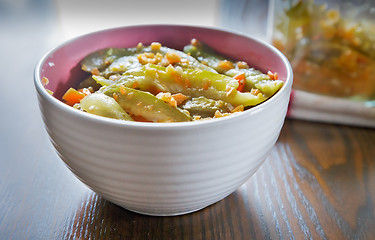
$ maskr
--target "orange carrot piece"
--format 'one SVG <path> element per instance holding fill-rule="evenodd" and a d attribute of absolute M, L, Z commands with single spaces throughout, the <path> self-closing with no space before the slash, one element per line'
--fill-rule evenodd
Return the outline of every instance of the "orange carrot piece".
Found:
<path fill-rule="evenodd" d="M 219 68 L 222 70 L 227 71 L 234 68 L 234 67 L 233 63 L 227 60 L 221 60 L 223 61 L 219 61 L 218 65 L 218 69 Z"/>
<path fill-rule="evenodd" d="M 272 80 L 277 80 L 278 79 L 278 75 L 277 72 L 274 73 L 270 71 L 268 71 L 267 74 L 271 79 Z"/>
<path fill-rule="evenodd" d="M 237 87 L 237 91 L 238 91 L 242 92 L 244 89 L 245 83 L 245 79 L 246 77 L 244 72 L 240 73 L 234 76 L 233 78 L 237 80 L 239 84 L 238 89 Z"/>
<path fill-rule="evenodd" d="M 62 98 L 68 105 L 73 106 L 75 104 L 80 102 L 85 96 L 85 94 L 76 90 L 73 88 L 69 88 L 65 94 L 64 94 Z"/>

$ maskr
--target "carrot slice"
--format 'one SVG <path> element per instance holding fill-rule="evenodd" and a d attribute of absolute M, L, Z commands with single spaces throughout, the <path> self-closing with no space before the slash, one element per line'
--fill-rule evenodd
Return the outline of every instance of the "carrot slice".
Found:
<path fill-rule="evenodd" d="M 246 76 L 244 72 L 242 72 L 238 74 L 233 77 L 235 79 L 238 81 L 239 85 L 237 89 L 237 91 L 238 91 L 242 92 L 244 89 L 245 84 Z"/>
<path fill-rule="evenodd" d="M 73 106 L 75 104 L 80 102 L 85 96 L 85 94 L 76 90 L 73 88 L 69 88 L 65 94 L 63 95 L 62 99 L 65 100 L 66 104 Z"/>

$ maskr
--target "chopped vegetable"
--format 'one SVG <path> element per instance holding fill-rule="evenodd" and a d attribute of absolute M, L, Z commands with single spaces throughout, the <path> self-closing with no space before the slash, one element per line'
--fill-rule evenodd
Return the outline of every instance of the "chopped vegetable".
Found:
<path fill-rule="evenodd" d="M 80 102 L 81 109 L 89 113 L 90 113 L 101 116 L 106 117 L 123 120 L 133 121 L 133 120 L 122 108 L 113 98 L 109 97 L 108 96 L 101 93 L 95 93 L 85 96 Z"/>
<path fill-rule="evenodd" d="M 201 97 L 193 98 L 185 103 L 184 104 L 181 108 L 188 110 L 193 116 L 196 115 L 203 117 L 212 117 L 215 113 L 217 111 L 228 113 L 230 112 L 230 108 L 231 106 L 227 103 L 221 100 L 214 100 L 206 98 L 202 96 Z"/>
<path fill-rule="evenodd" d="M 69 88 L 67 92 L 63 95 L 62 99 L 65 100 L 68 105 L 72 106 L 77 103 L 81 103 L 80 102 L 85 96 L 86 95 L 82 92 L 80 92 L 73 88 Z"/>
<path fill-rule="evenodd" d="M 238 78 L 243 75 L 240 74 L 245 74 L 245 83 L 236 90 L 243 91 L 250 91 L 253 87 L 259 88 L 261 92 L 265 94 L 267 98 L 271 96 L 277 92 L 283 85 L 283 81 L 274 79 L 273 80 L 270 76 L 252 68 L 248 67 L 247 63 L 240 61 L 236 63 L 221 56 L 215 53 L 215 51 L 206 45 L 195 40 L 189 45 L 185 46 L 184 51 L 190 54 L 198 59 L 198 60 L 206 62 L 206 64 L 214 69 L 220 73 L 231 77 Z M 274 80 L 272 84 L 269 83 Z"/>
<path fill-rule="evenodd" d="M 122 108 L 126 111 L 132 115 L 139 116 L 143 117 L 143 118 L 153 122 L 176 122 L 191 121 L 190 115 L 178 108 L 174 107 L 160 99 L 150 93 L 126 87 L 123 87 L 125 92 L 120 92 L 120 87 L 113 85 L 104 88 L 102 92 L 108 96 L 116 96 L 115 99 Z"/>

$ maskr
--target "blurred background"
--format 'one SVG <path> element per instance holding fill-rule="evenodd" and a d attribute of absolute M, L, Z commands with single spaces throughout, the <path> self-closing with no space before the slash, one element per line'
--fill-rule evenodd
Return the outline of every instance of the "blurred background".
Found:
<path fill-rule="evenodd" d="M 47 29 L 47 34 L 43 34 L 45 40 L 50 42 L 49 40 L 60 42 L 70 38 L 90 32 L 107 28 L 143 24 L 178 24 L 222 27 L 265 38 L 267 15 L 268 1 L 256 0 L 192 0 L 188 1 L 176 0 L 162 0 L 158 1 L 144 0 L 131 1 L 111 0 L 106 1 L 94 0 L 0 0 L 1 25 L 2 35 L 7 37 L 8 42 L 14 37 L 22 35 L 29 36 L 29 40 L 40 35 Z"/>
<path fill-rule="evenodd" d="M 178 0 L 162 0 L 156 1 L 144 0 L 130 1 L 110 0 L 106 1 L 94 0 L 55 0 L 55 5 L 58 22 L 63 36 L 68 38 L 88 32 L 113 27 L 117 27 L 127 25 L 150 24 L 175 24 L 198 25 L 222 27 L 251 34 L 255 30 L 258 37 L 264 37 L 266 27 L 267 5 L 267 0 L 200 0 L 192 0 L 188 1 Z"/>

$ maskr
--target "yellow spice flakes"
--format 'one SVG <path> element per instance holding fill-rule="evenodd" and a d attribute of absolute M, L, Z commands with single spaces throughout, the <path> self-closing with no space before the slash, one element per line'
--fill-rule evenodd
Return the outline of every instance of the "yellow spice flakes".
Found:
<path fill-rule="evenodd" d="M 170 92 L 165 92 L 167 93 L 161 92 L 157 94 L 156 97 L 160 99 L 174 107 L 177 107 L 177 102 L 174 98 Z"/>
<path fill-rule="evenodd" d="M 48 85 L 49 81 L 48 78 L 44 77 L 42 79 L 42 85 L 44 86 Z"/>
<path fill-rule="evenodd" d="M 100 75 L 100 70 L 99 72 L 98 68 L 94 68 L 91 72 L 92 74 L 97 76 Z"/>
<path fill-rule="evenodd" d="M 193 38 L 191 41 L 191 45 L 196 46 L 197 46 L 199 42 L 198 43 L 197 39 Z"/>
<path fill-rule="evenodd" d="M 240 61 L 236 63 L 237 67 L 240 69 L 248 69 L 249 67 L 247 63 L 243 61 Z"/>
<path fill-rule="evenodd" d="M 228 96 L 232 95 L 235 91 L 234 92 L 235 89 L 233 87 L 227 86 L 226 91 L 226 95 Z"/>
<path fill-rule="evenodd" d="M 136 47 L 139 51 L 143 46 L 143 43 L 141 42 L 139 42 Z"/>
<path fill-rule="evenodd" d="M 239 112 L 243 112 L 244 110 L 244 106 L 242 105 L 238 105 L 238 106 L 234 108 L 231 112 L 232 113 Z"/>
<path fill-rule="evenodd" d="M 168 51 L 165 55 L 166 58 L 170 64 L 172 64 L 177 63 L 181 61 L 181 57 L 174 51 Z"/>
<path fill-rule="evenodd" d="M 217 109 L 214 115 L 214 118 L 219 118 L 231 115 L 231 113 L 223 113 L 218 110 Z"/>
<path fill-rule="evenodd" d="M 219 61 L 218 65 L 218 69 L 219 68 L 225 71 L 229 70 L 234 68 L 234 67 L 233 63 L 227 60 L 221 60 L 223 61 Z"/>
<path fill-rule="evenodd" d="M 259 89 L 256 89 L 252 88 L 250 92 L 251 94 L 256 96 L 260 93 L 261 93 Z"/>
<path fill-rule="evenodd" d="M 152 51 L 156 51 L 160 50 L 161 46 L 161 43 L 157 42 L 152 42 L 151 45 L 151 49 Z"/>
<path fill-rule="evenodd" d="M 122 86 L 121 84 L 120 88 L 120 92 L 123 96 L 124 95 L 126 94 L 126 90 L 123 84 Z"/>
<path fill-rule="evenodd" d="M 115 93 L 113 93 L 113 97 L 117 102 L 119 98 L 119 96 Z"/>

